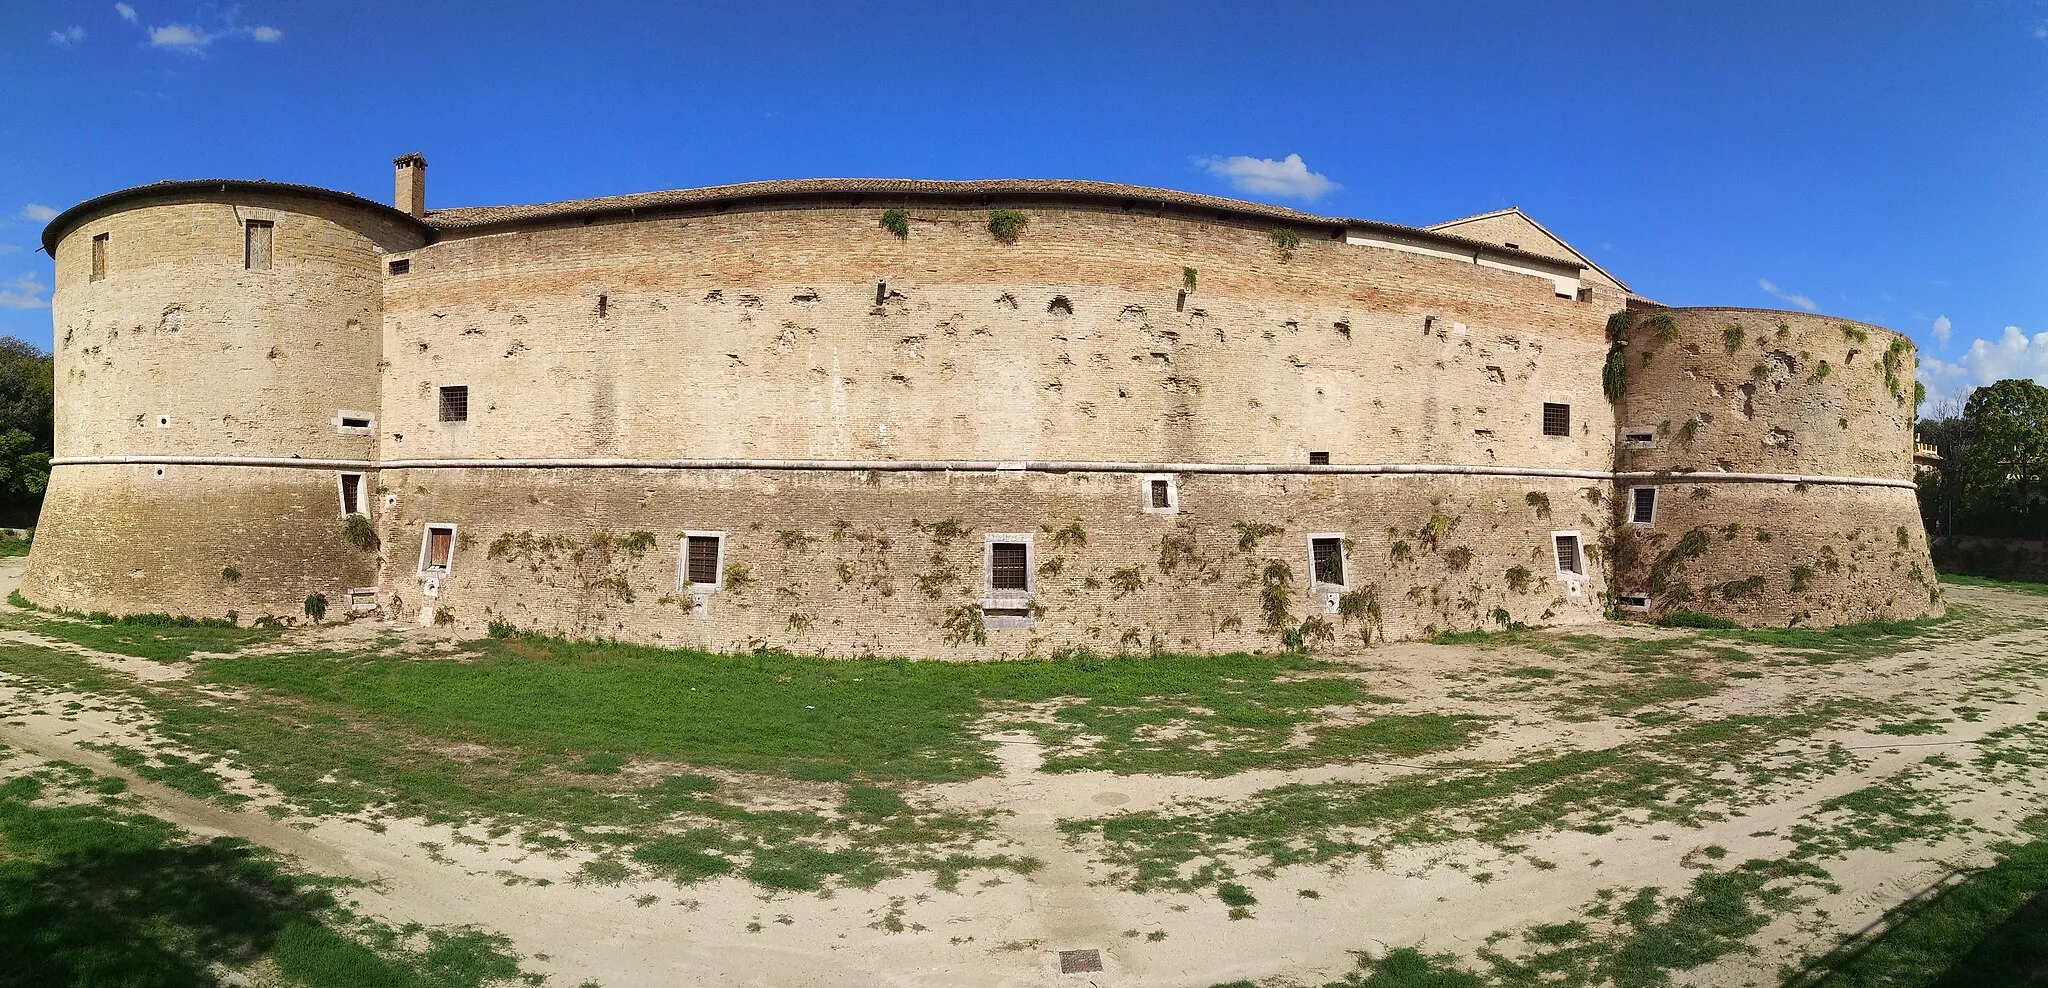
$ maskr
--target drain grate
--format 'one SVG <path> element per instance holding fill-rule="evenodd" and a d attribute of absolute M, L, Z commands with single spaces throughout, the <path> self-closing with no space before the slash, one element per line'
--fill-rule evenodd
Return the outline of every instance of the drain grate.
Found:
<path fill-rule="evenodd" d="M 1102 963 L 1098 949 L 1080 949 L 1059 951 L 1060 969 L 1062 974 L 1067 974 L 1102 971 Z"/>

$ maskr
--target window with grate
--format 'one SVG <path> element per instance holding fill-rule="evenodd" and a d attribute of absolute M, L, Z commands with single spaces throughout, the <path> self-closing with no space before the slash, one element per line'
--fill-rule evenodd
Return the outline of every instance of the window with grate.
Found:
<path fill-rule="evenodd" d="M 446 573 L 451 569 L 455 530 L 453 525 L 428 525 L 423 540 L 420 570 L 427 573 Z"/>
<path fill-rule="evenodd" d="M 1313 451 L 1309 453 L 1309 461 L 1310 465 L 1330 465 L 1330 454 L 1326 451 Z"/>
<path fill-rule="evenodd" d="M 91 257 L 90 280 L 96 281 L 104 279 L 107 275 L 110 243 L 110 235 L 102 233 L 93 237 L 91 243 Z"/>
<path fill-rule="evenodd" d="M 1638 487 L 1631 490 L 1631 522 L 1638 524 L 1651 524 L 1654 518 L 1657 492 L 1656 487 Z"/>
<path fill-rule="evenodd" d="M 1025 543 L 997 542 L 990 545 L 990 589 L 1024 591 L 1028 590 L 1028 547 Z"/>
<path fill-rule="evenodd" d="M 410 259 L 396 259 L 388 262 L 388 272 L 392 275 L 402 275 L 409 274 L 410 268 Z"/>
<path fill-rule="evenodd" d="M 247 220 L 245 224 L 245 268 L 249 270 L 270 270 L 272 266 L 272 253 L 274 238 L 274 222 L 265 220 Z"/>
<path fill-rule="evenodd" d="M 1570 405 L 1561 403 L 1543 403 L 1543 434 L 1549 436 L 1570 436 Z"/>
<path fill-rule="evenodd" d="M 1583 574 L 1578 536 L 1574 534 L 1561 534 L 1554 536 L 1555 553 L 1560 574 Z"/>
<path fill-rule="evenodd" d="M 1332 586 L 1345 586 L 1345 569 L 1343 551 L 1343 541 L 1341 537 L 1319 537 L 1311 539 L 1311 557 L 1314 582 Z"/>
<path fill-rule="evenodd" d="M 367 514 L 364 496 L 364 475 L 359 473 L 342 473 L 339 482 L 341 509 L 343 515 Z"/>
<path fill-rule="evenodd" d="M 468 418 L 469 407 L 467 386 L 444 386 L 439 389 L 439 421 L 444 422 L 465 422 Z"/>
<path fill-rule="evenodd" d="M 1170 486 L 1167 480 L 1151 480 L 1149 484 L 1151 507 L 1163 509 L 1171 507 Z"/>
<path fill-rule="evenodd" d="M 688 535 L 685 540 L 685 552 L 684 579 L 687 584 L 697 586 L 715 586 L 719 583 L 722 537 L 714 535 Z"/>

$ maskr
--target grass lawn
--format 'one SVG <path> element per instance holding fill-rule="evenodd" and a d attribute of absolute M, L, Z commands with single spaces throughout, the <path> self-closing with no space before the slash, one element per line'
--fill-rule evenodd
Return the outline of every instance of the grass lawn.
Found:
<path fill-rule="evenodd" d="M 2048 595 L 2048 583 L 2002 580 L 1957 574 L 1940 574 L 1939 579 L 1942 583 L 2013 591 L 2041 595 Z"/>
<path fill-rule="evenodd" d="M 315 988 L 475 988 L 521 977 L 520 968 L 500 937 L 465 929 L 395 929 L 356 918 L 335 903 L 336 882 L 289 871 L 262 850 L 232 839 L 196 840 L 173 825 L 131 809 L 121 781 L 58 761 L 0 781 L 0 985 L 68 986 L 109 985 L 172 988 L 218 984 L 221 973 Z M 0 765 L 11 758 L 0 748 Z"/>

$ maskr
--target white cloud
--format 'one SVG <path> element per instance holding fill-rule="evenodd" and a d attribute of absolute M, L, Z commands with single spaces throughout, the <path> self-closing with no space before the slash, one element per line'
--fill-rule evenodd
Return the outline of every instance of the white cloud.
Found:
<path fill-rule="evenodd" d="M 1340 188 L 1323 174 L 1310 171 L 1299 154 L 1291 154 L 1280 160 L 1255 158 L 1241 155 L 1225 157 L 1209 156 L 1197 158 L 1196 163 L 1212 174 L 1225 179 L 1238 191 L 1254 194 L 1313 199 Z"/>
<path fill-rule="evenodd" d="M 2016 326 L 2007 326 L 1995 342 L 1978 337 L 1955 362 L 1923 357 L 1918 376 L 1928 389 L 1930 403 L 1947 398 L 1966 399 L 1975 388 L 2001 380 L 2015 378 L 2048 382 L 2048 333 L 2036 334 L 2030 337 Z"/>
<path fill-rule="evenodd" d="M 119 16 L 125 21 L 132 23 L 137 22 L 137 13 L 135 8 L 131 5 L 124 2 L 114 4 L 114 8 Z"/>
<path fill-rule="evenodd" d="M 1818 306 L 1811 297 L 1781 291 L 1777 285 L 1767 279 L 1759 279 L 1758 284 L 1761 289 L 1784 302 L 1810 312 L 1818 310 Z"/>
<path fill-rule="evenodd" d="M 19 253 L 23 250 L 19 245 L 11 244 L 0 244 L 0 255 L 7 255 Z"/>
<path fill-rule="evenodd" d="M 22 209 L 18 215 L 23 219 L 36 222 L 46 222 L 59 214 L 60 210 L 49 206 L 37 203 L 28 203 Z"/>
<path fill-rule="evenodd" d="M 75 25 L 66 30 L 50 32 L 49 41 L 54 45 L 67 48 L 84 39 L 86 33 L 82 27 Z"/>
<path fill-rule="evenodd" d="M 48 288 L 40 282 L 34 274 L 24 274 L 8 282 L 0 283 L 0 308 L 23 309 L 36 309 L 47 308 L 50 304 L 47 296 Z"/>
<path fill-rule="evenodd" d="M 1931 327 L 1931 333 L 1939 344 L 1945 347 L 1948 343 L 1952 334 L 1952 324 L 1950 319 L 1944 314 L 1934 320 Z"/>
<path fill-rule="evenodd" d="M 274 42 L 281 39 L 282 33 L 279 29 L 268 26 L 257 26 L 250 31 L 251 38 L 259 42 Z"/>
<path fill-rule="evenodd" d="M 213 36 L 196 26 L 184 24 L 173 24 L 160 27 L 148 28 L 151 46 L 190 53 L 199 53 L 213 40 Z"/>

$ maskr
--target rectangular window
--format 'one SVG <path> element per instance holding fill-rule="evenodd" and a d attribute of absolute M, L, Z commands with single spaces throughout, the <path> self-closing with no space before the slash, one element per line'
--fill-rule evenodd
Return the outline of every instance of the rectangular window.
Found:
<path fill-rule="evenodd" d="M 1570 436 L 1570 405 L 1561 403 L 1543 403 L 1543 434 L 1547 436 Z"/>
<path fill-rule="evenodd" d="M 388 272 L 392 275 L 404 275 L 409 273 L 410 269 L 410 263 L 409 259 L 396 259 L 388 262 Z"/>
<path fill-rule="evenodd" d="M 108 267 L 109 243 L 110 235 L 102 233 L 93 237 L 91 243 L 91 257 L 90 280 L 97 281 L 106 277 Z"/>
<path fill-rule="evenodd" d="M 344 517 L 351 515 L 367 515 L 367 502 L 364 496 L 364 475 L 360 473 L 344 473 L 339 475 L 339 485 L 341 512 Z"/>
<path fill-rule="evenodd" d="M 1153 508 L 1162 509 L 1170 507 L 1170 486 L 1168 481 L 1162 480 L 1151 480 L 1149 484 L 1150 503 Z"/>
<path fill-rule="evenodd" d="M 1310 537 L 1311 561 L 1311 570 L 1314 584 L 1341 587 L 1346 586 L 1343 537 L 1339 535 L 1317 535 Z"/>
<path fill-rule="evenodd" d="M 990 589 L 1000 591 L 1029 591 L 1029 575 L 1028 571 L 1029 547 L 1025 543 L 997 542 L 990 545 L 990 566 L 989 583 Z"/>
<path fill-rule="evenodd" d="M 1631 489 L 1630 521 L 1636 524 L 1647 525 L 1653 523 L 1658 489 L 1655 487 L 1636 487 Z"/>
<path fill-rule="evenodd" d="M 1632 427 L 1624 430 L 1622 436 L 1624 448 L 1653 448 L 1656 444 L 1656 433 L 1654 429 Z"/>
<path fill-rule="evenodd" d="M 444 386 L 439 389 L 439 422 L 464 422 L 468 420 L 469 408 L 467 386 Z"/>
<path fill-rule="evenodd" d="M 452 564 L 452 554 L 455 543 L 456 526 L 452 525 L 428 524 L 425 529 L 421 552 L 420 572 L 424 574 L 444 574 L 450 571 Z"/>
<path fill-rule="evenodd" d="M 1624 594 L 1617 596 L 1617 603 L 1620 608 L 1630 610 L 1648 610 L 1650 605 L 1650 599 L 1648 595 L 1640 594 Z"/>
<path fill-rule="evenodd" d="M 1578 533 L 1561 533 L 1553 535 L 1555 553 L 1560 577 L 1580 576 L 1584 573 L 1579 541 Z"/>
<path fill-rule="evenodd" d="M 682 551 L 682 581 L 687 588 L 702 590 L 715 590 L 721 585 L 723 533 L 711 532 L 689 532 L 684 535 Z"/>
<path fill-rule="evenodd" d="M 1309 453 L 1309 461 L 1310 465 L 1330 465 L 1330 454 L 1326 451 L 1313 451 Z"/>
<path fill-rule="evenodd" d="M 274 222 L 265 220 L 247 220 L 245 224 L 245 268 L 249 270 L 270 270 L 272 266 L 272 254 L 274 227 Z"/>

